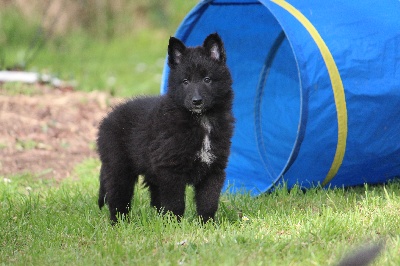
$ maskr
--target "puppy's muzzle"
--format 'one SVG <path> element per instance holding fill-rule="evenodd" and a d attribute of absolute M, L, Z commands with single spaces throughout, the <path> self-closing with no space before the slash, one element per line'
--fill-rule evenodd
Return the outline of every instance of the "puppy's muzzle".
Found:
<path fill-rule="evenodd" d="M 200 94 L 199 94 L 197 90 L 196 90 L 192 98 L 192 111 L 196 113 L 201 113 L 203 109 L 204 103 L 203 104 L 203 99 Z"/>

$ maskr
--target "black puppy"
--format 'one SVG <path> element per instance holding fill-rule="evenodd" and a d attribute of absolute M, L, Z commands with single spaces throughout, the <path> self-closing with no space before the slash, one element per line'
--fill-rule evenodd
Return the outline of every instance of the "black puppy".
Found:
<path fill-rule="evenodd" d="M 168 48 L 168 63 L 170 70 L 168 81 L 168 91 L 165 95 L 132 99 L 116 107 L 101 123 L 97 140 L 98 150 L 102 164 L 100 174 L 100 186 L 98 203 L 100 208 L 106 203 L 109 207 L 111 221 L 117 222 L 117 212 L 123 215 L 128 213 L 138 175 L 143 175 L 145 184 L 149 188 L 151 196 L 151 205 L 164 212 L 170 211 L 179 217 L 185 213 L 185 185 L 194 185 L 197 211 L 204 221 L 214 218 L 217 208 L 222 187 L 225 180 L 225 169 L 227 165 L 234 125 L 232 110 L 233 93 L 231 76 L 227 66 L 224 45 L 217 33 L 208 36 L 201 47 L 187 47 L 178 39 L 170 37 Z"/>

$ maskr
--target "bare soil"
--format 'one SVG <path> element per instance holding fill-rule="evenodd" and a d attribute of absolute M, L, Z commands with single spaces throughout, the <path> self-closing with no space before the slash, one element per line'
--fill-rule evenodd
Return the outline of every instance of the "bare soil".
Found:
<path fill-rule="evenodd" d="M 122 100 L 113 98 L 104 92 L 87 92 L 75 91 L 71 88 L 54 88 L 38 84 L 29 86 L 29 93 L 14 93 L 0 84 L 0 176 L 6 177 L 22 173 L 27 173 L 44 178 L 53 178 L 58 181 L 71 175 L 75 166 L 83 160 L 92 157 L 97 157 L 95 145 L 98 126 L 101 120 L 110 110 L 110 106 Z"/>

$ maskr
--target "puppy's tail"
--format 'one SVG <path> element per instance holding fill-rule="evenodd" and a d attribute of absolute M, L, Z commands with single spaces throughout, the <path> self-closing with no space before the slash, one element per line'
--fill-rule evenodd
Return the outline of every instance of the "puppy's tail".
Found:
<path fill-rule="evenodd" d="M 101 185 L 100 187 L 98 201 L 98 205 L 101 210 L 102 208 L 105 204 L 106 200 L 106 192 L 105 192 L 103 187 Z"/>
<path fill-rule="evenodd" d="M 103 166 L 101 166 L 100 175 L 100 186 L 99 190 L 98 205 L 100 209 L 105 205 L 106 201 L 106 191 L 104 185 L 104 171 Z"/>

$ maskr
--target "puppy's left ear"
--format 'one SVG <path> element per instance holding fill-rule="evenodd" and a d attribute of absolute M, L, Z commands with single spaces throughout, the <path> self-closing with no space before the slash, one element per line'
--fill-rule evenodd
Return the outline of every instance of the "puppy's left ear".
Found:
<path fill-rule="evenodd" d="M 217 33 L 213 33 L 208 36 L 204 41 L 203 46 L 205 49 L 209 57 L 219 62 L 223 62 L 223 64 L 226 60 L 226 56 L 224 46 L 222 41 L 220 37 Z"/>

